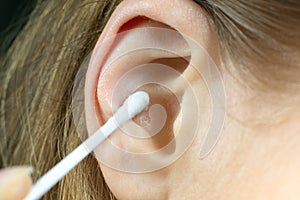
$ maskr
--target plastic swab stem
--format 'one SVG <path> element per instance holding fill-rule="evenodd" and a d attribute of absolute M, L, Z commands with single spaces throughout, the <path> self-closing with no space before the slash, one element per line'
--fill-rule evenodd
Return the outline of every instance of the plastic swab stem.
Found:
<path fill-rule="evenodd" d="M 124 103 L 110 119 L 92 135 L 62 160 L 58 163 L 36 182 L 31 189 L 30 193 L 26 196 L 25 200 L 35 200 L 40 198 L 56 184 L 60 180 L 92 151 L 120 126 L 129 120 L 142 111 L 148 106 L 149 102 L 149 97 L 147 93 L 142 91 L 138 91 L 128 97 Z"/>

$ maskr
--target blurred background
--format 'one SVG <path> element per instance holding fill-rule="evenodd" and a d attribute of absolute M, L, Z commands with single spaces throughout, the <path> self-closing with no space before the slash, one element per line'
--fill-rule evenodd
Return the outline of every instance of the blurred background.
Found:
<path fill-rule="evenodd" d="M 13 40 L 19 31 L 26 23 L 28 19 L 28 17 L 31 12 L 36 4 L 36 0 L 0 0 L 0 45 L 4 48 L 8 46 Z"/>

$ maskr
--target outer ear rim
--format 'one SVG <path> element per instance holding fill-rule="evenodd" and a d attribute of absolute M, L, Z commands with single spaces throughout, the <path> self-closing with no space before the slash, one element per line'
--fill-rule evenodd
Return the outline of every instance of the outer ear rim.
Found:
<path fill-rule="evenodd" d="M 150 19 L 166 24 L 179 32 L 180 34 L 189 36 L 200 43 L 213 58 L 214 56 L 213 51 L 214 47 L 209 46 L 215 38 L 207 37 L 203 38 L 203 34 L 212 35 L 212 33 L 204 10 L 197 4 L 192 1 L 187 1 L 177 0 L 171 1 L 149 0 L 125 0 L 117 8 L 103 31 L 101 36 L 98 41 L 95 48 L 96 50 L 102 44 L 105 39 L 110 37 L 118 32 L 119 28 L 128 21 L 138 16 L 144 16 Z M 87 125 L 90 133 L 97 129 L 100 125 L 101 119 L 99 119 L 99 112 L 95 106 L 97 102 L 97 89 L 98 79 L 101 69 L 103 57 L 96 57 L 97 55 L 94 50 L 86 78 L 85 91 L 85 105 L 86 113 Z M 134 180 L 133 182 L 129 181 L 126 186 L 135 187 L 138 181 L 143 181 L 145 186 L 151 183 L 153 186 L 153 181 L 156 177 L 161 176 L 161 173 L 169 173 L 169 169 L 164 168 L 163 172 L 160 172 L 137 177 L 138 180 Z M 180 16 L 174 16 L 171 12 L 165 13 L 159 12 L 162 6 L 168 6 L 170 7 L 184 9 L 185 14 L 188 15 L 187 18 Z M 128 178 L 127 174 L 120 173 L 112 170 L 104 165 L 105 167 L 101 169 L 105 171 L 104 175 L 109 178 L 115 179 L 114 178 L 120 179 L 120 174 L 122 178 Z M 117 185 L 113 184 L 109 186 L 115 194 L 119 194 L 121 199 L 125 192 L 120 192 L 125 187 L 118 183 Z M 159 192 L 165 194 L 164 187 L 154 188 L 156 196 Z M 138 194 L 132 194 L 135 195 L 140 195 L 144 192 L 150 192 L 146 189 L 142 187 Z M 156 185 L 164 183 L 159 178 Z M 189 24 L 186 23 L 187 20 L 194 22 Z M 197 30 L 195 30 L 193 25 L 197 25 Z M 109 48 L 110 44 L 106 46 L 101 48 Z M 135 6 L 131 6 L 134 2 Z M 131 196 L 127 199 L 132 199 Z"/>
<path fill-rule="evenodd" d="M 126 0 L 121 2 L 112 15 L 96 44 L 95 49 L 99 49 L 99 46 L 104 49 L 109 49 L 112 43 L 108 43 L 104 46 L 101 46 L 104 40 L 111 37 L 117 33 L 122 25 L 134 18 L 142 16 L 165 24 L 171 27 L 183 35 L 187 35 L 195 40 L 200 42 L 203 47 L 209 50 L 208 45 L 212 38 L 203 38 L 203 35 L 211 32 L 209 24 L 207 19 L 205 10 L 203 9 L 197 4 L 191 1 L 182 1 L 178 0 L 170 2 L 171 1 L 135 0 Z M 103 119 L 101 119 L 101 115 L 99 107 L 97 104 L 97 90 L 98 78 L 102 69 L 98 66 L 102 66 L 105 54 L 101 57 L 97 57 L 97 52 L 93 51 L 86 76 L 85 91 L 85 107 L 87 115 L 86 116 L 86 120 L 88 132 L 94 132 L 100 126 L 100 122 L 103 123 Z M 162 7 L 168 7 L 173 9 L 182 10 L 184 7 L 185 18 L 179 15 L 175 15 L 171 12 L 166 12 L 162 14 L 160 11 Z M 202 31 L 195 31 L 194 24 L 197 24 L 198 29 Z M 186 21 L 193 21 L 193 23 L 186 23 Z M 135 6 L 131 6 L 133 2 Z"/>

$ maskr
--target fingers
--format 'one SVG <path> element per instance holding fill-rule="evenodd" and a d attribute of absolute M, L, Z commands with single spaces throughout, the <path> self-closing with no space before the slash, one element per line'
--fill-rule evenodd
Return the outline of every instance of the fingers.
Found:
<path fill-rule="evenodd" d="M 33 171 L 32 167 L 12 167 L 0 170 L 0 200 L 22 200 L 30 190 L 32 183 L 31 177 L 30 175 Z"/>

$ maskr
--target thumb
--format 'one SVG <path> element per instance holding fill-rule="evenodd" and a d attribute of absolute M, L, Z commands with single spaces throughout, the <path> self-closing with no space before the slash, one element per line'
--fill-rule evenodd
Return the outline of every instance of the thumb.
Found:
<path fill-rule="evenodd" d="M 30 174 L 32 173 L 33 169 L 32 167 L 27 167 L 21 166 L 23 167 L 11 167 L 0 170 L 0 199 L 9 200 L 20 200 L 24 198 L 31 188 L 32 182 Z"/>

